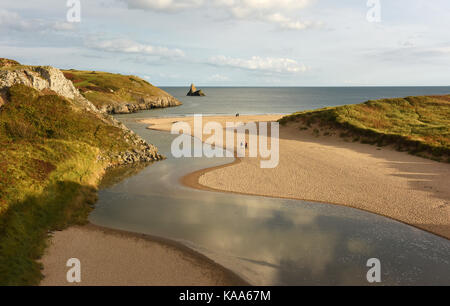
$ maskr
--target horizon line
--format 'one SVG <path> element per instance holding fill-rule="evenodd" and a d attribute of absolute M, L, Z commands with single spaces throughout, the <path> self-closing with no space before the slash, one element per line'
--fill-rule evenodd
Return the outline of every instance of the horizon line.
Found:
<path fill-rule="evenodd" d="M 310 86 L 303 85 L 295 86 L 297 85 L 275 86 L 251 85 L 196 85 L 196 87 L 208 88 L 362 88 L 373 87 L 384 88 L 389 87 L 393 88 L 404 87 L 450 87 L 450 85 L 308 85 Z M 191 85 L 162 85 L 160 84 L 156 85 L 152 83 L 153 86 L 162 87 L 170 87 L 185 88 L 189 88 Z"/>

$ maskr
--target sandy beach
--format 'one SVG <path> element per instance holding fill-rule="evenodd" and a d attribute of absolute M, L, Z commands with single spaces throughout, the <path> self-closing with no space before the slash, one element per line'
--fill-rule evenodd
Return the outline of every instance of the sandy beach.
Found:
<path fill-rule="evenodd" d="M 63 231 L 54 233 L 50 245 L 41 261 L 44 266 L 43 273 L 45 277 L 41 282 L 41 286 L 59 286 L 74 285 L 67 282 L 66 273 L 70 268 L 66 267 L 67 260 L 71 258 L 79 258 L 81 265 L 81 283 L 75 285 L 90 286 L 100 286 L 104 285 L 113 286 L 165 286 L 212 286 L 219 285 L 230 286 L 247 284 L 234 274 L 200 254 L 178 243 L 153 237 L 104 228 L 90 224 L 85 226 L 75 226 Z"/>
<path fill-rule="evenodd" d="M 342 205 L 360 209 L 388 217 L 450 239 L 450 164 L 441 163 L 400 152 L 388 147 L 379 148 L 374 146 L 344 140 L 335 135 L 316 137 L 311 130 L 302 131 L 294 124 L 280 128 L 280 163 L 275 169 L 260 169 L 260 158 L 242 158 L 229 165 L 195 172 L 184 178 L 182 183 L 196 188 L 237 193 L 296 199 Z M 203 124 L 212 121 L 219 122 L 224 126 L 227 121 L 254 122 L 273 121 L 282 117 L 277 115 L 261 116 L 225 116 L 203 117 Z M 170 131 L 173 122 L 184 121 L 192 125 L 193 117 L 185 118 L 163 118 L 142 120 L 152 129 Z"/>

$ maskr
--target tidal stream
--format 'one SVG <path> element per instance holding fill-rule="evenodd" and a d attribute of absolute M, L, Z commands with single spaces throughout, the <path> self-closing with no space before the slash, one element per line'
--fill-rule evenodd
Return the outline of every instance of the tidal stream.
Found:
<path fill-rule="evenodd" d="M 228 158 L 190 158 L 174 159 L 170 153 L 170 143 L 175 136 L 168 133 L 149 130 L 143 125 L 132 119 L 123 119 L 124 123 L 145 139 L 158 147 L 161 153 L 167 156 L 167 160 L 152 164 L 139 171 L 135 169 L 126 169 L 109 173 L 104 179 L 105 187 L 99 193 L 99 200 L 90 218 L 91 223 L 107 227 L 157 236 L 177 241 L 205 255 L 234 272 L 254 285 L 369 285 L 366 276 L 369 269 L 366 265 L 369 258 L 377 258 L 381 261 L 382 285 L 450 285 L 450 241 L 407 225 L 373 214 L 351 208 L 310 202 L 195 190 L 180 184 L 180 178 L 193 171 L 233 162 Z"/>

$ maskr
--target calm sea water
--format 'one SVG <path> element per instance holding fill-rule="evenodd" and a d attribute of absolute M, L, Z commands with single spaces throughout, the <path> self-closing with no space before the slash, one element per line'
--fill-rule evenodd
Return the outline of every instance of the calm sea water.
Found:
<path fill-rule="evenodd" d="M 317 87 L 311 88 L 216 88 L 209 87 L 202 88 L 208 96 L 204 97 L 186 97 L 189 88 L 177 87 L 168 87 L 163 89 L 184 103 L 181 107 L 156 110 L 144 112 L 145 116 L 179 116 L 197 114 L 255 114 L 285 114 L 303 110 L 332 106 L 361 103 L 371 99 L 425 95 L 431 95 L 450 94 L 450 87 L 335 87 L 321 88 Z M 135 114 L 130 116 L 139 116 Z"/>
<path fill-rule="evenodd" d="M 204 88 L 208 96 L 204 98 L 193 98 L 185 97 L 186 88 L 165 88 L 185 104 L 179 107 L 118 116 L 124 123 L 149 142 L 155 144 L 168 159 L 151 165 L 140 171 L 134 169 L 112 173 L 106 177 L 107 186 L 99 192 L 99 202 L 89 218 L 94 224 L 173 239 L 182 243 L 206 255 L 256 285 L 366 285 L 367 262 L 368 258 L 379 258 L 382 264 L 382 284 L 421 285 L 450 285 L 450 241 L 401 223 L 373 214 L 346 207 L 301 201 L 269 198 L 195 190 L 183 186 L 178 182 L 182 176 L 197 170 L 231 162 L 225 158 L 190 158 L 174 159 L 170 153 L 170 145 L 175 136 L 168 133 L 149 130 L 143 125 L 135 122 L 134 118 L 187 115 L 196 113 L 211 114 L 235 114 L 290 113 L 298 110 L 351 103 L 384 97 L 439 94 L 447 93 L 450 88 L 327 88 L 323 89 L 315 88 Z"/>

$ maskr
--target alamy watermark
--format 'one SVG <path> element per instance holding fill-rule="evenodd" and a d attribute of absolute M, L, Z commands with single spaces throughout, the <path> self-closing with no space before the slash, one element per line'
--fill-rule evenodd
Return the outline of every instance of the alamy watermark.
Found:
<path fill-rule="evenodd" d="M 369 9 L 366 16 L 368 22 L 374 23 L 378 23 L 381 22 L 381 0 L 368 0 L 367 2 L 367 6 Z"/>
<path fill-rule="evenodd" d="M 71 258 L 67 261 L 66 266 L 71 268 L 66 272 L 66 279 L 68 283 L 80 283 L 81 281 L 81 263 L 79 259 L 75 258 Z"/>
<path fill-rule="evenodd" d="M 267 122 L 260 122 L 258 126 L 255 122 L 241 123 L 243 122 L 226 122 L 225 130 L 220 122 L 210 121 L 203 125 L 203 115 L 194 115 L 194 121 L 193 132 L 189 123 L 185 122 L 177 122 L 172 125 L 171 134 L 181 134 L 171 143 L 171 153 L 175 158 L 188 157 L 206 157 L 210 158 L 217 157 L 246 157 L 261 158 L 260 165 L 261 168 L 274 168 L 278 166 L 279 160 L 279 122 L 270 122 L 270 135 L 269 132 L 269 127 Z M 211 136 L 204 140 L 203 134 Z M 246 138 L 248 133 L 248 143 Z"/>
<path fill-rule="evenodd" d="M 67 0 L 66 5 L 69 8 L 66 16 L 67 22 L 72 23 L 77 23 L 81 22 L 81 4 L 80 0 Z"/>
<path fill-rule="evenodd" d="M 368 271 L 366 275 L 367 281 L 370 283 L 380 283 L 381 281 L 381 261 L 376 258 L 372 258 L 367 261 L 367 265 L 370 269 Z"/>

